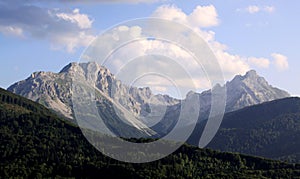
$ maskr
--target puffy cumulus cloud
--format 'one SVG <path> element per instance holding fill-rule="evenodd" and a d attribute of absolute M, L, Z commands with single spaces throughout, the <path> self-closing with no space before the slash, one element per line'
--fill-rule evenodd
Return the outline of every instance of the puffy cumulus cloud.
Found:
<path fill-rule="evenodd" d="M 69 21 L 78 25 L 78 27 L 82 29 L 86 29 L 91 28 L 92 24 L 92 22 L 88 16 L 89 15 L 84 14 L 80 14 L 79 9 L 75 9 L 70 13 L 57 13 L 55 14 L 57 17 L 66 21 Z"/>
<path fill-rule="evenodd" d="M 223 70 L 224 77 L 228 80 L 232 78 L 236 75 L 239 74 L 243 74 L 247 71 L 251 69 L 250 68 L 246 61 L 240 56 L 238 55 L 234 55 L 222 50 L 214 49 L 215 54 L 217 58 L 222 70 Z"/>
<path fill-rule="evenodd" d="M 264 68 L 268 68 L 270 65 L 270 60 L 266 58 L 258 58 L 254 57 L 250 57 L 249 56 L 248 61 L 250 64 L 256 66 L 254 67 Z"/>
<path fill-rule="evenodd" d="M 188 17 L 188 22 L 189 20 L 191 24 L 199 25 L 197 26 L 201 27 L 208 27 L 215 26 L 219 24 L 218 15 L 214 6 L 212 5 L 208 6 L 197 6 L 193 11 Z"/>
<path fill-rule="evenodd" d="M 178 87 L 185 88 L 187 92 L 195 87 L 201 90 L 211 88 L 211 83 L 200 65 L 193 59 L 194 57 L 187 51 L 188 49 L 181 48 L 178 44 L 157 39 L 147 39 L 147 35 L 143 33 L 150 30 L 140 26 L 119 26 L 112 30 L 109 34 L 99 41 L 102 44 L 94 44 L 101 49 L 95 49 L 96 56 L 103 56 L 102 53 L 104 53 L 103 49 L 108 48 L 104 51 L 109 52 L 111 51 L 108 49 L 115 49 L 114 43 L 117 41 L 122 42 L 127 42 L 131 39 L 137 38 L 140 40 L 132 41 L 119 48 L 110 55 L 104 65 L 108 67 L 113 73 L 118 74 L 119 70 L 136 60 L 141 62 L 140 57 L 155 55 L 159 54 L 173 60 L 172 65 L 166 64 L 163 60 L 155 59 L 155 65 L 147 61 L 143 62 L 141 67 L 139 64 L 132 65 L 128 70 L 132 76 L 134 72 L 145 72 L 154 66 L 157 68 L 151 69 L 154 71 L 161 68 L 161 71 L 166 71 L 168 75 L 175 77 Z M 185 13 L 178 7 L 170 5 L 164 5 L 159 7 L 154 11 L 153 16 L 156 17 L 174 21 L 188 25 L 191 29 L 199 34 L 211 48 L 215 55 L 220 65 L 226 80 L 231 79 L 234 75 L 243 74 L 251 68 L 268 68 L 270 65 L 270 59 L 259 57 L 244 57 L 237 54 L 230 54 L 226 45 L 219 42 L 215 39 L 215 32 L 208 30 L 203 30 L 200 23 L 191 19 L 193 13 L 197 11 L 198 7 L 190 14 Z M 170 28 L 164 27 L 153 26 L 156 30 L 159 29 L 160 33 L 165 34 L 169 37 L 178 35 L 177 29 L 174 29 L 174 31 L 166 30 L 166 32 L 160 32 Z M 151 81 L 156 81 L 156 86 L 167 88 L 166 83 L 162 80 L 154 79 Z M 182 71 L 189 72 L 188 76 L 181 75 L 184 73 L 179 73 L 181 69 L 173 64 L 177 64 L 185 69 Z M 190 38 L 189 41 L 192 45 L 194 39 Z M 191 77 L 194 83 L 195 84 L 189 82 Z M 148 24 L 147 28 L 151 28 L 152 26 Z M 88 56 L 87 60 L 91 60 Z M 125 77 L 121 75 L 120 78 Z M 177 68 L 179 70 L 173 70 Z"/>
<path fill-rule="evenodd" d="M 173 5 L 164 5 L 159 7 L 154 11 L 153 16 L 156 17 L 174 21 L 187 25 L 200 35 L 208 44 L 211 48 L 217 58 L 220 65 L 223 71 L 224 76 L 227 80 L 231 78 L 237 74 L 243 74 L 251 68 L 269 68 L 271 64 L 274 64 L 278 69 L 282 70 L 288 68 L 288 63 L 286 57 L 280 54 L 272 54 L 274 61 L 267 58 L 261 57 L 245 57 L 237 54 L 233 54 L 229 53 L 226 45 L 219 42 L 215 39 L 215 33 L 212 31 L 203 29 L 203 27 L 209 27 L 218 25 L 220 21 L 216 10 L 213 5 L 207 6 L 198 6 L 189 14 L 184 12 L 179 8 Z M 251 13 L 264 12 L 271 13 L 275 11 L 275 6 L 248 6 L 244 11 Z M 177 53 L 180 54 L 178 50 Z"/>
<path fill-rule="evenodd" d="M 280 71 L 287 70 L 289 68 L 288 59 L 287 57 L 281 54 L 277 53 L 272 53 L 271 56 L 272 56 L 274 60 L 273 62 L 276 68 Z"/>
<path fill-rule="evenodd" d="M 218 15 L 216 10 L 214 6 L 213 5 L 205 6 L 198 6 L 194 9 L 192 13 L 188 14 L 185 13 L 179 8 L 174 5 L 164 5 L 159 7 L 158 7 L 152 15 L 153 17 L 157 17 L 169 20 L 177 21 L 178 22 L 183 23 L 192 27 L 210 27 L 218 25 L 219 23 Z"/>
<path fill-rule="evenodd" d="M 154 17 L 156 17 L 168 20 L 180 22 L 179 23 L 189 24 L 187 22 L 187 15 L 179 8 L 174 5 L 162 5 L 155 10 L 152 15 Z"/>
<path fill-rule="evenodd" d="M 94 60 L 109 68 L 112 73 L 124 83 L 130 85 L 134 79 L 148 73 L 155 74 L 162 77 L 159 78 L 151 76 L 134 85 L 143 86 L 147 86 L 162 93 L 167 93 L 178 87 L 184 96 L 189 90 L 202 90 L 210 88 L 211 84 L 201 67 L 190 53 L 176 44 L 162 39 L 149 38 L 145 34 L 147 30 L 143 27 L 137 26 L 124 26 L 124 25 L 115 28 L 103 35 L 97 38 L 92 45 L 92 49 L 87 51 L 82 60 L 90 61 L 94 56 Z M 165 79 L 173 79 L 175 83 L 168 83 Z M 117 42 L 122 46 L 114 46 L 115 42 Z M 105 59 L 98 59 L 99 56 Z M 146 27 L 150 28 L 153 26 L 148 26 Z"/>
<path fill-rule="evenodd" d="M 156 17 L 174 21 L 187 25 L 200 35 L 209 45 L 216 56 L 223 71 L 225 78 L 228 79 L 232 78 L 235 74 L 243 74 L 250 69 L 247 59 L 238 55 L 227 52 L 227 46 L 215 40 L 215 33 L 210 30 L 204 30 L 203 27 L 207 27 L 214 26 L 218 25 L 220 21 L 218 18 L 217 12 L 214 6 L 211 5 L 207 6 L 198 6 L 194 9 L 192 13 L 188 14 L 184 13 L 181 9 L 173 5 L 164 5 L 159 7 L 154 11 L 153 16 Z"/>
<path fill-rule="evenodd" d="M 52 49 L 65 49 L 69 52 L 73 52 L 77 47 L 87 46 L 92 39 L 95 39 L 91 29 L 93 21 L 88 15 L 80 13 L 79 9 L 74 9 L 73 11 L 65 12 L 59 9 L 52 9 L 42 8 L 35 5 L 31 5 L 27 1 L 26 4 L 18 3 L 12 3 L 15 1 L 0 1 L 0 33 L 3 33 L 5 35 L 13 35 L 19 37 L 32 37 L 38 39 L 46 39 L 50 41 Z"/>

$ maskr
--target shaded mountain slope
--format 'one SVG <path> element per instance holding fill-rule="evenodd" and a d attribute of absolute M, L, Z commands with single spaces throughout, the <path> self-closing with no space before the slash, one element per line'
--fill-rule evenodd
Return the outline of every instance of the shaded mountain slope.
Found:
<path fill-rule="evenodd" d="M 8 92 L 4 90 L 0 89 L 0 154 L 1 158 L 0 165 L 0 176 L 4 178 L 12 177 L 37 178 L 71 177 L 80 178 L 104 177 L 105 178 L 176 178 L 222 178 L 226 177 L 253 178 L 260 178 L 264 177 L 273 178 L 293 178 L 300 175 L 300 165 L 291 164 L 238 154 L 217 152 L 209 149 L 201 149 L 185 145 L 183 146 L 173 154 L 161 160 L 145 164 L 133 164 L 120 162 L 104 156 L 89 144 L 87 140 L 83 137 L 79 128 L 60 119 L 50 111 L 44 107 L 36 103 Z"/>
<path fill-rule="evenodd" d="M 243 109 L 225 114 L 225 115 L 219 130 L 214 138 L 207 147 L 218 150 L 236 152 L 283 160 L 287 160 L 291 162 L 300 162 L 300 98 L 286 98 L 244 108 Z M 203 122 L 197 125 L 189 141 L 189 143 L 196 145 L 200 135 L 201 135 L 205 122 Z"/>

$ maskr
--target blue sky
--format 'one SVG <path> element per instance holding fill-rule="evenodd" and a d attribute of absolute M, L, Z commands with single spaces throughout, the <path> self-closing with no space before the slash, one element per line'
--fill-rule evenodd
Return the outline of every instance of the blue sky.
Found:
<path fill-rule="evenodd" d="M 219 60 L 228 81 L 234 74 L 242 74 L 250 69 L 255 69 L 260 75 L 265 77 L 272 85 L 286 90 L 293 95 L 300 95 L 300 83 L 298 83 L 300 77 L 299 44 L 300 23 L 298 19 L 300 15 L 300 2 L 278 0 L 274 1 L 248 0 L 229 0 L 225 1 L 207 0 L 202 1 L 140 0 L 117 0 L 112 3 L 107 1 L 95 0 L 83 1 L 79 0 L 75 2 L 42 0 L 44 1 L 29 0 L 25 1 L 17 0 L 8 1 L 0 0 L 0 48 L 2 65 L 0 67 L 0 87 L 6 88 L 15 82 L 27 78 L 33 71 L 50 71 L 57 72 L 64 66 L 70 62 L 77 61 L 83 51 L 89 44 L 93 37 L 118 23 L 137 18 L 154 16 L 171 20 L 176 20 L 187 25 L 203 34 L 203 38 L 206 38 Z"/>

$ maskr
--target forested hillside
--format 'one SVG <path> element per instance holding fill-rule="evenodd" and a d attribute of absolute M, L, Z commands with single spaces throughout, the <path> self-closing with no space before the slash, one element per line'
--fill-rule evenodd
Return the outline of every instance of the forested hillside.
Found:
<path fill-rule="evenodd" d="M 79 128 L 61 119 L 53 113 L 44 107 L 36 103 L 1 89 L 0 90 L 0 154 L 1 158 L 0 167 L 0 174 L 1 178 L 15 177 L 34 178 L 75 177 L 73 178 L 89 178 L 93 177 L 102 178 L 196 178 L 223 178 L 227 177 L 244 178 L 295 178 L 300 175 L 300 165 L 270 160 L 238 154 L 219 152 L 208 149 L 200 149 L 192 146 L 184 145 L 173 154 L 161 160 L 144 164 L 133 164 L 120 162 L 104 156 L 86 141 Z"/>
<path fill-rule="evenodd" d="M 300 161 L 300 98 L 286 98 L 244 108 L 240 110 L 225 114 L 219 130 L 216 135 L 207 147 L 217 150 L 243 153 L 246 154 L 259 156 L 286 161 L 299 163 Z M 193 144 L 197 145 L 203 129 L 205 122 L 197 125 L 189 142 Z"/>

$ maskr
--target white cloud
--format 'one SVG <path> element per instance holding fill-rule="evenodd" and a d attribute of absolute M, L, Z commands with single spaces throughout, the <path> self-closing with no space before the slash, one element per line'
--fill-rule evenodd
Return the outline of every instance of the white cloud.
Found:
<path fill-rule="evenodd" d="M 48 10 L 49 16 L 54 20 L 59 22 L 52 25 L 54 27 L 49 27 L 46 29 L 52 29 L 45 32 L 45 33 L 51 44 L 51 48 L 57 50 L 65 49 L 66 51 L 71 53 L 75 50 L 80 47 L 87 47 L 93 39 L 97 38 L 92 32 L 92 28 L 93 20 L 86 14 L 82 14 L 79 9 L 75 9 L 70 12 L 62 12 L 58 9 L 53 10 Z M 67 29 L 58 29 L 64 27 Z M 57 30 L 54 28 L 58 28 Z"/>
<path fill-rule="evenodd" d="M 187 24 L 187 15 L 179 8 L 174 5 L 162 5 L 155 10 L 152 15 L 154 17 L 156 17 L 168 20 L 175 21 L 181 23 Z"/>
<path fill-rule="evenodd" d="M 256 13 L 260 11 L 260 8 L 258 6 L 252 5 L 250 7 L 249 5 L 246 9 L 246 11 L 252 14 Z"/>
<path fill-rule="evenodd" d="M 273 6 L 263 6 L 251 5 L 247 7 L 243 10 L 251 14 L 254 14 L 260 12 L 273 13 L 275 11 L 275 7 Z M 240 10 L 242 9 L 237 9 L 238 12 L 244 11 L 242 10 L 244 9 Z"/>
<path fill-rule="evenodd" d="M 141 40 L 144 36 L 143 28 L 136 26 L 119 26 L 111 31 L 110 35 L 107 35 L 113 38 L 113 40 L 105 39 L 106 35 L 102 39 L 97 39 L 93 45 L 96 49 L 91 52 L 91 56 L 95 57 L 99 56 L 103 56 L 101 51 L 102 49 L 101 45 L 104 45 L 110 49 L 114 43 L 113 41 L 121 42 L 129 40 L 128 36 L 135 37 L 139 37 L 140 40 L 132 41 L 113 52 L 113 54 L 107 58 L 103 65 L 109 68 L 112 73 L 116 74 L 116 77 L 125 83 L 130 85 L 130 80 L 126 81 L 127 79 L 131 79 L 132 76 L 139 76 L 139 74 L 150 72 L 156 74 L 160 74 L 175 80 L 177 87 L 187 92 L 192 89 L 204 90 L 210 88 L 210 84 L 200 66 L 187 51 L 173 43 L 154 39 L 147 39 Z M 160 88 L 161 87 L 168 88 L 169 91 L 172 85 L 161 78 L 157 78 L 151 77 L 145 86 L 149 86 L 154 89 L 156 87 Z M 128 73 L 123 74 L 121 73 L 126 69 Z M 154 29 L 158 29 L 156 25 Z M 88 57 L 84 59 L 91 59 Z M 191 82 L 192 79 L 195 83 Z M 174 35 L 179 35 L 175 33 Z M 130 75 L 129 77 L 125 75 Z"/>
<path fill-rule="evenodd" d="M 280 71 L 287 70 L 289 68 L 288 59 L 287 57 L 281 54 L 277 53 L 272 53 L 271 56 L 272 56 L 274 60 L 274 64 L 276 68 Z"/>
<path fill-rule="evenodd" d="M 189 16 L 187 17 L 190 24 L 201 27 L 207 27 L 216 26 L 219 24 L 218 15 L 214 6 L 212 5 L 208 5 L 210 6 L 197 6 Z"/>
<path fill-rule="evenodd" d="M 183 23 L 192 27 L 208 27 L 217 26 L 219 23 L 218 15 L 216 10 L 214 6 L 213 5 L 205 6 L 198 6 L 194 9 L 192 13 L 188 14 L 185 13 L 180 9 L 173 5 L 164 5 L 157 8 L 152 15 L 153 17 L 157 17 L 178 22 Z"/>
<path fill-rule="evenodd" d="M 152 64 L 144 62 L 143 66 L 133 65 L 130 69 L 130 76 L 134 72 L 145 72 L 155 65 L 157 67 L 154 71 L 158 68 L 163 68 L 162 71 L 167 72 L 168 75 L 175 77 L 179 87 L 188 91 L 195 88 L 198 90 L 202 90 L 211 88 L 211 84 L 202 68 L 186 50 L 174 44 L 157 40 L 148 40 L 144 40 L 134 41 L 119 49 L 112 54 L 103 65 L 107 66 L 113 73 L 118 75 L 119 70 L 131 63 L 131 60 L 135 60 L 140 57 L 155 54 L 159 54 L 175 61 L 170 64 L 166 64 L 161 61 L 156 59 L 155 64 Z M 250 69 L 248 62 L 245 58 L 227 52 L 227 46 L 215 40 L 215 32 L 208 30 L 203 30 L 198 26 L 203 26 L 203 22 L 192 21 L 193 17 L 185 13 L 180 9 L 175 6 L 168 6 L 164 5 L 156 9 L 153 16 L 178 22 L 185 24 L 187 24 L 205 40 L 211 48 L 215 54 L 224 73 L 226 80 L 230 79 L 237 74 L 243 74 Z M 112 30 L 110 35 L 106 36 L 113 37 L 114 41 L 123 42 L 127 42 L 130 38 L 128 37 L 143 37 L 143 27 L 135 26 L 119 26 Z M 101 44 L 93 44 L 98 49 L 95 49 L 92 56 L 101 56 L 103 48 L 114 49 L 113 44 L 116 43 L 104 37 L 98 42 Z M 178 36 L 176 29 L 173 31 L 161 32 L 165 28 L 161 28 L 154 26 L 155 29 L 159 29 L 162 34 L 167 34 L 170 36 Z M 193 83 L 191 83 L 189 77 L 181 74 L 180 69 L 176 64 L 181 67 L 192 76 Z M 166 86 L 164 81 L 154 79 L 160 84 L 155 84 L 158 86 Z M 202 8 L 196 7 L 193 13 L 198 11 Z M 210 23 L 210 25 L 216 24 L 220 20 L 214 20 L 214 23 Z M 189 43 L 194 43 L 193 39 L 189 39 Z M 126 77 L 120 75 L 120 79 Z M 209 6 L 209 9 L 216 9 Z M 204 59 L 203 63 L 207 63 Z M 88 56 L 86 59 L 90 59 Z"/>
<path fill-rule="evenodd" d="M 270 65 L 270 60 L 266 58 L 259 58 L 253 57 L 249 57 L 248 60 L 248 62 L 256 67 L 263 68 L 268 68 Z"/>
<path fill-rule="evenodd" d="M 205 27 L 214 26 L 218 25 L 219 21 L 217 13 L 215 7 L 211 5 L 209 6 L 197 6 L 191 14 L 186 14 L 180 9 L 173 5 L 173 6 L 168 5 L 163 5 L 156 10 L 153 14 L 153 16 L 170 20 L 185 24 L 189 26 L 203 38 L 209 45 L 215 54 L 219 62 L 224 74 L 227 79 L 232 77 L 237 74 L 243 74 L 250 69 L 249 65 L 246 60 L 238 55 L 231 54 L 227 52 L 227 46 L 215 40 L 215 32 L 208 30 L 204 30 L 200 27 Z M 204 20 L 199 20 L 202 18 Z"/>
<path fill-rule="evenodd" d="M 78 25 L 79 28 L 83 29 L 87 29 L 92 27 L 92 25 L 93 21 L 85 14 L 81 14 L 79 11 L 79 9 L 75 9 L 70 13 L 57 13 L 56 16 L 66 21 L 69 21 Z"/>

